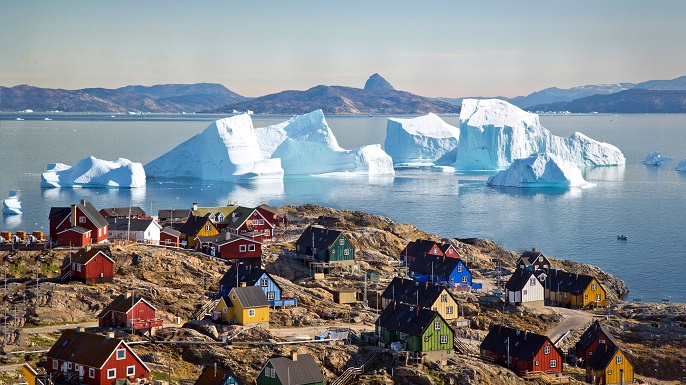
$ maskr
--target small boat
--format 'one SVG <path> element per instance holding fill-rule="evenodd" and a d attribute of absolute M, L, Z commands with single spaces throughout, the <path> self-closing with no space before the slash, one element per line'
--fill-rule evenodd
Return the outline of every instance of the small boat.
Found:
<path fill-rule="evenodd" d="M 46 121 L 52 121 L 52 119 L 51 118 L 47 118 L 47 117 L 43 119 Z"/>
<path fill-rule="evenodd" d="M 16 118 L 17 121 L 22 121 L 25 119 L 21 118 Z"/>
<path fill-rule="evenodd" d="M 622 234 L 617 236 L 617 240 L 625 241 L 629 238 L 626 235 Z"/>

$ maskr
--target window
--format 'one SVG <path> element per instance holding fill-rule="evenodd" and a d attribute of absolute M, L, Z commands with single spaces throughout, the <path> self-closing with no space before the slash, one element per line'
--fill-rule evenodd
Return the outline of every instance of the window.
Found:
<path fill-rule="evenodd" d="M 442 294 L 441 297 L 441 302 L 447 302 L 447 294 Z"/>
<path fill-rule="evenodd" d="M 223 214 L 220 213 L 217 217 L 217 221 L 220 222 L 224 222 L 224 218 L 225 218 Z"/>
<path fill-rule="evenodd" d="M 462 278 L 462 282 L 465 283 L 469 282 L 468 281 L 467 276 L 463 276 Z"/>
<path fill-rule="evenodd" d="M 58 360 L 54 359 L 53 358 L 52 364 L 52 368 L 54 369 L 58 369 Z"/>
<path fill-rule="evenodd" d="M 545 346 L 544 349 L 544 354 L 550 354 L 551 350 L 551 347 L 549 346 Z"/>
<path fill-rule="evenodd" d="M 535 366 L 539 366 L 539 361 L 535 361 Z"/>
<path fill-rule="evenodd" d="M 339 244 L 340 246 L 344 246 L 345 242 L 344 238 L 340 238 L 339 240 Z"/>
<path fill-rule="evenodd" d="M 263 219 L 259 219 L 259 225 L 264 225 L 264 220 Z"/>
<path fill-rule="evenodd" d="M 448 342 L 448 336 L 446 335 L 440 335 L 440 343 L 443 344 L 447 344 Z"/>
<path fill-rule="evenodd" d="M 72 369 L 72 362 L 68 362 L 68 369 Z"/>
<path fill-rule="evenodd" d="M 463 266 L 462 265 L 458 265 L 457 270 L 458 272 L 462 272 L 463 268 L 462 270 Z"/>
<path fill-rule="evenodd" d="M 265 229 L 264 232 L 265 235 L 268 236 L 270 235 L 270 231 L 269 229 Z"/>
<path fill-rule="evenodd" d="M 246 245 L 239 245 L 239 251 L 242 252 L 246 252 Z"/>
<path fill-rule="evenodd" d="M 592 284 L 592 289 L 594 292 L 597 288 L 597 285 L 596 284 Z"/>
<path fill-rule="evenodd" d="M 205 226 L 205 231 L 209 232 L 211 229 L 211 224 L 210 226 L 209 224 Z"/>
<path fill-rule="evenodd" d="M 600 294 L 596 294 L 596 301 L 601 301 L 601 296 Z"/>
<path fill-rule="evenodd" d="M 254 244 L 250 244 L 249 246 L 248 244 L 248 251 L 255 251 L 255 249 L 256 249 Z"/>
<path fill-rule="evenodd" d="M 255 309 L 249 309 L 248 314 L 249 317 L 254 317 L 255 315 Z"/>
<path fill-rule="evenodd" d="M 79 219 L 79 223 L 84 224 L 86 223 L 86 217 L 84 216 L 80 216 Z"/>
<path fill-rule="evenodd" d="M 107 379 L 112 379 L 116 378 L 116 369 L 108 369 L 107 372 Z"/>
<path fill-rule="evenodd" d="M 599 344 L 604 344 L 606 343 L 605 339 L 599 339 Z"/>
<path fill-rule="evenodd" d="M 523 290 L 523 296 L 526 296 L 527 294 L 527 290 Z"/>
<path fill-rule="evenodd" d="M 81 264 L 77 264 L 76 267 L 77 272 L 81 272 Z"/>
<path fill-rule="evenodd" d="M 530 286 L 535 286 L 536 282 L 536 279 L 532 277 L 533 278 L 530 278 L 529 282 Z"/>
<path fill-rule="evenodd" d="M 127 376 L 134 376 L 135 374 L 135 366 L 127 366 L 126 371 Z"/>
<path fill-rule="evenodd" d="M 232 300 L 236 300 L 236 297 L 235 292 L 232 296 Z"/>
<path fill-rule="evenodd" d="M 269 291 L 267 294 L 268 301 L 269 300 L 274 300 L 275 298 L 275 292 L 273 291 Z"/>
<path fill-rule="evenodd" d="M 446 309 L 446 314 L 453 314 L 453 306 L 448 306 Z"/>
<path fill-rule="evenodd" d="M 588 294 L 584 295 L 584 299 L 588 299 L 588 295 L 586 295 Z"/>
<path fill-rule="evenodd" d="M 435 330 L 439 330 L 441 329 L 441 325 L 440 321 L 435 321 L 434 324 L 434 328 Z"/>
<path fill-rule="evenodd" d="M 608 376 L 611 375 L 612 375 L 612 370 L 608 370 Z"/>
<path fill-rule="evenodd" d="M 260 285 L 263 287 L 267 287 L 268 285 L 268 279 L 266 278 L 262 278 L 260 281 Z"/>
<path fill-rule="evenodd" d="M 616 358 L 616 363 L 618 364 L 622 364 L 623 358 L 621 355 L 617 355 Z"/>
<path fill-rule="evenodd" d="M 93 368 L 89 368 L 88 374 L 89 376 L 89 378 L 95 378 L 95 369 Z"/>
<path fill-rule="evenodd" d="M 567 293 L 565 292 L 563 292 L 563 298 L 567 299 L 565 298 L 567 298 Z"/>
<path fill-rule="evenodd" d="M 427 335 L 427 336 L 424 337 L 424 342 L 429 342 L 430 338 L 431 337 Z"/>
<path fill-rule="evenodd" d="M 344 249 L 344 254 L 345 256 L 349 256 L 350 254 L 350 250 L 348 249 Z"/>
<path fill-rule="evenodd" d="M 555 359 L 551 359 L 550 362 L 550 368 L 556 368 L 556 361 Z"/>
<path fill-rule="evenodd" d="M 539 256 L 538 260 L 541 262 L 543 261 L 543 256 Z"/>
<path fill-rule="evenodd" d="M 117 349 L 116 354 L 116 359 L 119 360 L 125 359 L 125 355 L 126 351 L 125 349 Z"/>

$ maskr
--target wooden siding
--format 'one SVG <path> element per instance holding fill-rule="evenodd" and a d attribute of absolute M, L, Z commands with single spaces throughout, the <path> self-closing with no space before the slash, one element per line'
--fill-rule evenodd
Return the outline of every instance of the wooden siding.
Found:
<path fill-rule="evenodd" d="M 457 303 L 444 287 L 440 294 L 432 305 L 431 309 L 436 311 L 449 323 L 460 317 L 458 313 L 459 307 Z M 448 312 L 450 307 L 451 313 Z M 442 300 L 447 297 L 445 301 Z"/>
<path fill-rule="evenodd" d="M 82 247 L 91 244 L 91 239 L 90 234 L 92 231 L 88 233 L 82 234 L 78 232 L 74 231 L 67 230 L 59 234 L 57 240 L 59 246 Z"/>
<path fill-rule="evenodd" d="M 453 346 L 454 332 L 445 321 L 438 316 L 436 316 L 432 321 L 430 325 L 418 339 L 421 343 L 421 352 L 447 350 L 452 352 Z M 434 322 L 440 322 L 440 329 L 435 329 Z M 446 343 L 441 343 L 441 336 L 446 335 Z M 408 348 L 409 350 L 409 343 Z"/>
<path fill-rule="evenodd" d="M 226 260 L 235 259 L 260 259 L 262 255 L 262 249 L 259 243 L 250 239 L 238 239 L 238 240 L 219 246 L 214 246 L 218 249 L 215 256 L 219 257 Z M 241 246 L 244 246 L 244 250 L 241 252 Z M 249 250 L 251 245 L 255 250 Z"/>
<path fill-rule="evenodd" d="M 161 232 L 160 235 L 160 245 L 175 247 L 179 247 L 180 245 L 180 241 L 179 237 L 173 236 L 172 235 Z"/>
<path fill-rule="evenodd" d="M 113 263 L 104 256 L 102 252 L 98 252 L 86 265 L 81 265 L 76 263 L 72 263 L 71 270 L 71 275 L 72 279 L 75 279 L 90 283 L 102 282 L 101 278 L 113 278 L 114 272 Z M 78 265 L 80 265 L 80 271 L 78 271 Z"/>
<path fill-rule="evenodd" d="M 595 371 L 587 367 L 587 381 L 596 384 L 619 384 L 623 381 L 624 384 L 633 383 L 634 379 L 634 370 L 633 366 L 629 361 L 624 353 L 619 349 L 613 358 L 605 369 Z M 617 356 L 622 356 L 622 364 L 617 364 Z M 621 378 L 622 374 L 619 369 L 623 369 L 623 379 Z M 593 382 L 594 378 L 595 375 L 595 382 Z"/>
<path fill-rule="evenodd" d="M 317 258 L 325 262 L 335 262 L 350 261 L 354 260 L 354 249 L 352 245 L 344 234 L 341 234 L 336 240 L 331 247 L 327 250 L 318 251 Z M 347 249 L 348 255 L 345 255 Z"/>

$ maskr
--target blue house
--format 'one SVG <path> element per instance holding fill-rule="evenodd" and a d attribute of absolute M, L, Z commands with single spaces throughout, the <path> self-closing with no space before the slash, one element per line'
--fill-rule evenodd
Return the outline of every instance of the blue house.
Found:
<path fill-rule="evenodd" d="M 270 307 L 276 307 L 297 306 L 297 299 L 293 298 L 284 298 L 282 295 L 282 289 L 272 278 L 266 271 L 258 267 L 248 264 L 238 264 L 231 267 L 227 273 L 223 276 L 219 282 L 220 288 L 220 296 L 223 297 L 228 295 L 232 288 L 243 286 L 258 286 L 262 288 L 270 303 Z"/>
<path fill-rule="evenodd" d="M 414 260 L 409 268 L 409 276 L 418 282 L 429 282 L 446 284 L 452 287 L 456 287 L 460 286 L 472 288 L 472 274 L 460 258 L 454 258 L 427 254 Z"/>

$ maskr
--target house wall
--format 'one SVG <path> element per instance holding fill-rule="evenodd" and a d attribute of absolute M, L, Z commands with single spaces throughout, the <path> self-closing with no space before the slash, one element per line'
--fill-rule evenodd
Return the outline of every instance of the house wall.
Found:
<path fill-rule="evenodd" d="M 604 343 L 608 345 L 608 347 L 615 346 L 612 342 L 605 334 L 601 332 L 597 338 L 588 346 L 586 350 L 577 349 L 577 355 L 585 360 L 587 363 L 593 353 L 596 349 L 600 343 L 600 340 L 604 340 Z"/>
<path fill-rule="evenodd" d="M 103 226 L 105 227 L 99 229 L 78 206 L 75 211 L 75 223 L 72 223 L 73 226 L 80 226 L 91 230 L 91 239 L 92 243 L 99 243 L 107 240 L 108 236 L 108 226 Z"/>
<path fill-rule="evenodd" d="M 116 360 L 116 350 L 104 365 L 102 369 L 96 368 L 93 379 L 89 375 L 89 366 L 83 366 L 83 377 L 78 381 L 88 385 L 108 385 L 114 382 L 114 380 L 127 377 L 127 367 L 134 366 L 134 378 L 143 378 L 150 379 L 149 371 L 135 358 L 130 349 L 124 346 L 124 344 L 120 344 L 117 349 L 126 348 L 125 358 L 121 360 Z M 69 361 L 57 360 L 51 357 L 47 357 L 46 370 L 48 374 L 53 374 L 64 371 L 64 365 Z M 107 379 L 107 373 L 108 369 L 116 369 L 116 379 Z M 79 373 L 78 363 L 72 362 L 72 368 L 67 370 L 68 373 Z M 57 361 L 58 369 L 53 369 L 53 361 Z"/>
<path fill-rule="evenodd" d="M 213 236 L 219 234 L 219 232 L 213 224 L 208 219 L 197 234 L 182 234 L 182 238 L 187 240 L 187 248 L 196 248 L 196 237 L 201 236 Z M 209 230 L 206 229 L 209 224 Z"/>
<path fill-rule="evenodd" d="M 128 319 L 139 320 L 151 320 L 156 318 L 156 311 L 149 305 L 145 301 L 140 300 L 134 305 L 133 309 L 130 309 L 126 314 Z M 130 324 L 125 325 L 130 327 Z"/>
<path fill-rule="evenodd" d="M 533 274 L 525 286 L 522 291 L 521 303 L 529 303 L 536 302 L 540 303 L 544 302 L 545 298 L 545 288 L 537 278 Z"/>
<path fill-rule="evenodd" d="M 261 245 L 257 242 L 247 239 L 240 239 L 220 246 L 218 252 L 218 256 L 223 259 L 236 259 L 257 258 L 261 258 L 262 254 L 262 250 Z M 249 252 L 249 245 L 254 245 L 255 250 Z M 240 251 L 240 246 L 245 246 L 245 251 Z"/>
<path fill-rule="evenodd" d="M 59 246 L 63 246 L 82 247 L 86 245 L 91 244 L 91 238 L 89 233 L 83 234 L 73 231 L 67 231 L 58 235 L 58 239 L 57 239 Z"/>
<path fill-rule="evenodd" d="M 620 383 L 620 379 L 621 375 L 620 369 L 623 369 L 623 383 L 628 383 L 633 382 L 634 378 L 634 372 L 633 365 L 629 361 L 624 353 L 620 349 L 618 351 L 605 369 L 605 374 L 606 384 L 616 384 Z M 622 357 L 622 364 L 617 364 L 617 356 Z"/>
<path fill-rule="evenodd" d="M 453 320 L 459 318 L 458 310 L 459 310 L 457 302 L 453 298 L 452 296 L 448 294 L 447 290 L 444 288 L 440 294 L 432 305 L 431 309 L 436 311 L 449 323 Z M 441 300 L 444 295 L 447 297 L 445 302 Z"/>
<path fill-rule="evenodd" d="M 71 227 L 71 223 L 68 214 L 65 218 L 59 219 L 54 219 L 49 221 L 50 237 L 53 242 L 58 239 L 58 233 Z"/>
<path fill-rule="evenodd" d="M 247 220 L 238 228 L 233 231 L 237 234 L 242 234 L 251 231 L 255 231 L 263 234 L 263 240 L 268 240 L 272 238 L 273 234 L 273 225 L 270 221 L 265 219 L 257 210 L 254 210 L 249 216 Z M 261 224 L 258 222 L 262 220 Z"/>
<path fill-rule="evenodd" d="M 423 333 L 419 339 L 421 344 L 421 352 L 434 351 L 439 351 L 444 350 L 452 352 L 453 346 L 454 333 L 447 323 L 438 316 L 436 316 L 428 327 Z M 446 343 L 441 343 L 440 336 L 443 335 L 447 336 Z M 436 322 L 440 322 L 440 329 L 436 330 L 434 324 Z"/>
<path fill-rule="evenodd" d="M 234 300 L 232 293 L 230 299 L 233 304 L 235 314 L 235 318 L 238 323 L 242 325 L 253 324 L 258 323 L 262 324 L 264 323 L 268 324 L 269 320 L 269 306 L 250 308 L 243 308 L 242 304 L 236 299 Z M 251 317 L 249 315 L 249 309 L 255 309 L 255 315 Z"/>
<path fill-rule="evenodd" d="M 162 232 L 160 232 L 160 245 L 162 245 L 174 247 L 179 247 L 180 241 L 179 237 L 176 237 L 166 233 Z"/>
<path fill-rule="evenodd" d="M 606 293 L 603 287 L 598 283 L 596 279 L 593 279 L 589 285 L 584 292 L 583 299 L 583 306 L 591 306 L 595 304 L 597 299 L 597 295 L 599 295 L 599 301 L 607 301 Z"/>
<path fill-rule="evenodd" d="M 529 369 L 525 369 L 523 370 L 542 371 L 548 373 L 561 373 L 563 369 L 563 364 L 562 357 L 552 344 L 550 340 L 548 339 L 536 354 L 532 361 L 528 361 Z M 550 353 L 545 355 L 545 347 L 550 346 Z M 556 367 L 551 367 L 551 360 L 556 360 Z M 535 365 L 537 360 L 540 365 Z"/>
<path fill-rule="evenodd" d="M 105 257 L 99 251 L 86 265 L 81 267 L 81 272 L 78 272 L 72 265 L 72 277 L 81 278 L 87 280 L 91 280 L 95 279 L 113 277 L 113 263 Z M 94 283 L 93 281 L 88 283 Z"/>
<path fill-rule="evenodd" d="M 225 302 L 223 297 L 218 303 L 214 311 L 219 313 L 219 319 L 230 323 L 235 322 L 235 313 L 233 307 L 228 307 Z"/>
<path fill-rule="evenodd" d="M 344 234 L 341 234 L 331 246 L 328 250 L 324 250 L 318 251 L 317 258 L 325 262 L 341 262 L 343 263 L 354 260 L 354 255 L 355 251 L 352 245 Z M 346 256 L 346 250 L 348 254 Z"/>

